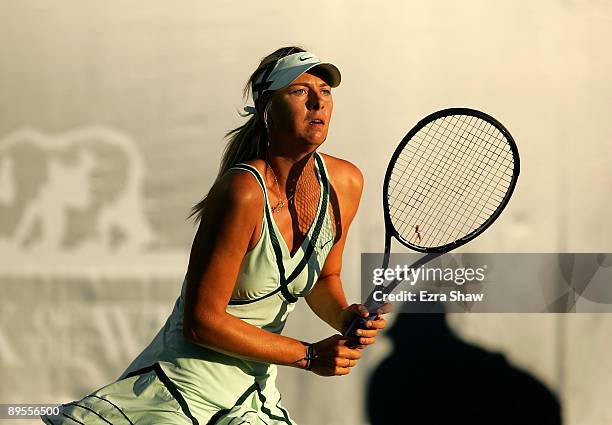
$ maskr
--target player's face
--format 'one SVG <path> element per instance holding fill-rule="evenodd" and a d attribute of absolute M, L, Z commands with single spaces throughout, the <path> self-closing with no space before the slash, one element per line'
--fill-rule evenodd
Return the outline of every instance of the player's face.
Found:
<path fill-rule="evenodd" d="M 269 115 L 269 129 L 271 142 L 281 143 L 285 145 L 297 143 L 296 147 L 312 151 L 322 144 L 326 139 L 333 108 L 333 101 L 330 86 L 315 72 L 309 72 L 301 75 L 287 87 L 279 90 L 274 94 Z"/>

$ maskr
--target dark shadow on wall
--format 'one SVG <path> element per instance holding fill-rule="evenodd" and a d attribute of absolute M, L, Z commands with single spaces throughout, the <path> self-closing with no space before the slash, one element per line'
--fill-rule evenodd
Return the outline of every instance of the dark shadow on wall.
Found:
<path fill-rule="evenodd" d="M 370 379 L 367 389 L 367 405 L 369 420 L 372 425 L 407 424 L 413 425 L 430 424 L 440 425 L 449 424 L 491 425 L 518 424 L 557 425 L 562 423 L 560 403 L 557 397 L 543 384 L 528 373 L 509 364 L 502 354 L 490 352 L 460 340 L 449 328 L 444 313 L 422 313 L 418 314 L 400 314 L 387 334 L 393 341 L 394 350 L 375 370 Z"/>

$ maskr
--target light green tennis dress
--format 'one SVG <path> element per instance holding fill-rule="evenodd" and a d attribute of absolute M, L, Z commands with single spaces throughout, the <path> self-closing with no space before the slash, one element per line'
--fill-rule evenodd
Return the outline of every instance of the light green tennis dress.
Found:
<path fill-rule="evenodd" d="M 43 417 L 44 422 L 50 424 L 216 424 L 220 425 L 259 424 L 294 424 L 288 413 L 281 405 L 281 396 L 275 385 L 277 370 L 275 365 L 245 360 L 220 353 L 189 342 L 182 336 L 182 326 L 186 283 L 183 281 L 182 289 L 169 318 L 150 344 L 132 363 L 117 381 L 96 391 L 80 400 L 63 405 L 62 413 L 57 417 Z M 294 308 L 297 299 L 308 294 L 314 286 L 326 258 L 333 245 L 334 234 L 329 211 L 329 184 L 324 161 L 320 155 L 315 153 L 315 163 L 321 191 L 316 217 L 299 250 L 292 256 L 273 219 L 264 180 L 258 170 L 246 163 L 232 168 L 250 173 L 256 178 L 264 193 L 265 203 L 261 236 L 257 244 L 245 255 L 227 312 L 265 330 L 280 334 L 288 316 Z"/>

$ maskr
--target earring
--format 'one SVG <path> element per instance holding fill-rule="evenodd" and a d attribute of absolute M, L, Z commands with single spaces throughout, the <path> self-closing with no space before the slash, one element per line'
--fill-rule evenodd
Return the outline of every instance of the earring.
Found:
<path fill-rule="evenodd" d="M 267 131 L 269 128 L 269 120 L 268 118 L 269 112 L 271 105 L 271 101 L 268 101 L 265 108 L 264 107 L 264 112 L 263 116 L 264 124 Z"/>

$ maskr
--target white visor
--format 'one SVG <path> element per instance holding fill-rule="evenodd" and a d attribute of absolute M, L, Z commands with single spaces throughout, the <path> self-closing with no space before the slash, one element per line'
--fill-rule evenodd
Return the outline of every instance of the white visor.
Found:
<path fill-rule="evenodd" d="M 322 63 L 317 56 L 309 52 L 298 52 L 284 57 L 273 63 L 256 78 L 252 86 L 252 90 L 253 100 L 256 101 L 261 95 L 267 91 L 274 91 L 286 87 L 298 77 L 309 70 L 316 67 L 323 70 L 329 78 L 324 79 L 332 88 L 336 87 L 340 84 L 341 78 L 340 72 L 336 66 L 330 63 Z"/>

